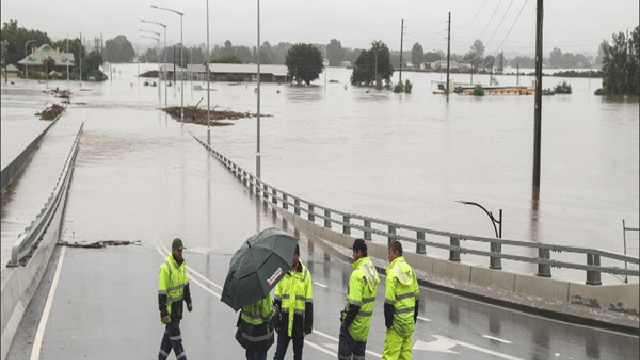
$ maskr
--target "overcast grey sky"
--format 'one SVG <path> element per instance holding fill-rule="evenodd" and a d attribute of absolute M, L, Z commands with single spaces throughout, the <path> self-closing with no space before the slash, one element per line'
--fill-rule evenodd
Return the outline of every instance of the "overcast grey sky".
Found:
<path fill-rule="evenodd" d="M 261 5 L 261 40 L 276 43 L 282 41 L 295 42 L 327 43 L 334 37 L 347 47 L 368 47 L 372 39 L 382 39 L 392 50 L 400 49 L 401 19 L 405 19 L 404 47 L 409 50 L 416 41 L 422 44 L 425 51 L 436 49 L 446 50 L 446 19 L 448 12 L 452 12 L 452 52 L 464 53 L 475 39 L 480 38 L 486 45 L 486 53 L 494 53 L 501 49 L 507 54 L 517 53 L 532 54 L 534 50 L 536 0 L 456 0 L 442 1 L 406 0 L 392 1 L 370 0 L 328 0 L 320 1 L 298 0 L 262 0 Z M 17 19 L 19 26 L 44 30 L 54 39 L 79 36 L 80 31 L 88 40 L 101 33 L 105 41 L 117 35 L 126 35 L 134 44 L 149 45 L 150 41 L 140 38 L 139 27 L 152 28 L 139 23 L 141 19 L 167 23 L 167 45 L 179 42 L 179 16 L 172 13 L 151 9 L 150 4 L 175 9 L 185 13 L 183 24 L 183 36 L 185 44 L 206 43 L 206 0 L 150 0 L 113 0 L 109 1 L 79 0 L 58 0 L 37 5 L 19 0 L 1 0 L 1 22 Z M 580 53 L 584 52 L 595 53 L 600 42 L 611 37 L 612 32 L 635 28 L 639 22 L 639 0 L 553 0 L 545 2 L 544 36 L 546 55 L 555 45 L 565 52 Z M 228 39 L 235 44 L 252 46 L 256 44 L 256 0 L 218 1 L 210 0 L 210 45 L 222 43 Z"/>

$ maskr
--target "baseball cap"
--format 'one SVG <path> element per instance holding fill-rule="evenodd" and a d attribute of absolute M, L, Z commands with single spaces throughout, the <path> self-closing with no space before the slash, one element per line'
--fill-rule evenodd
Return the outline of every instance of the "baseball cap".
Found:
<path fill-rule="evenodd" d="M 183 243 L 181 239 L 177 238 L 175 240 L 174 238 L 172 245 L 172 249 L 184 250 L 187 248 L 183 246 Z"/>
<path fill-rule="evenodd" d="M 364 239 L 359 238 L 355 240 L 352 247 L 352 250 L 356 251 L 360 250 L 363 251 L 367 251 L 367 245 Z"/>

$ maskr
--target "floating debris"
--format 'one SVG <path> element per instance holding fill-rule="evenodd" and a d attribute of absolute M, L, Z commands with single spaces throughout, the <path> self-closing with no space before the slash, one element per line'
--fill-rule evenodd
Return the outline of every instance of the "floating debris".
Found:
<path fill-rule="evenodd" d="M 55 104 L 48 106 L 45 104 L 46 108 L 42 112 L 36 113 L 35 112 L 35 116 L 40 116 L 41 121 L 42 120 L 51 121 L 56 119 L 65 109 L 66 108 L 60 105 L 56 104 Z"/>
<path fill-rule="evenodd" d="M 255 118 L 257 114 L 249 112 L 236 112 L 228 110 L 217 110 L 218 106 L 214 106 L 210 112 L 210 117 L 212 121 L 211 126 L 219 126 L 234 125 L 231 123 L 222 121 L 224 120 L 237 120 L 247 118 Z M 198 106 L 202 100 L 195 106 L 188 106 L 184 108 L 184 121 L 190 123 L 205 125 L 207 124 L 207 109 Z M 171 115 L 176 121 L 180 121 L 181 109 L 178 105 L 174 107 L 169 107 L 161 109 Z M 273 117 L 273 115 L 265 114 L 261 114 L 261 117 Z"/>
<path fill-rule="evenodd" d="M 104 241 L 99 241 L 91 243 L 77 243 L 59 242 L 58 245 L 65 246 L 73 248 L 94 249 L 98 249 L 105 248 L 109 245 L 113 246 L 122 245 L 141 245 L 141 242 L 139 240 L 135 241 L 121 240 L 102 240 Z"/>

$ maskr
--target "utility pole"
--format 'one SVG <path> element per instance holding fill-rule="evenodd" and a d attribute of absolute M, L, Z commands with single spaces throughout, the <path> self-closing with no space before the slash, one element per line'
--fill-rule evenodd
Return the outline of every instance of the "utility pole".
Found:
<path fill-rule="evenodd" d="M 473 62 L 471 62 L 470 77 L 470 85 L 473 85 L 473 70 L 474 66 Z"/>
<path fill-rule="evenodd" d="M 399 83 L 402 84 L 402 76 L 403 56 L 403 39 L 404 25 L 404 21 L 402 18 L 401 27 L 401 35 L 400 54 L 400 62 L 399 79 Z M 377 77 L 376 80 L 377 82 Z"/>
<path fill-rule="evenodd" d="M 375 86 L 377 90 L 379 88 L 378 79 L 378 51 L 377 46 L 375 49 L 374 47 L 375 61 Z"/>
<path fill-rule="evenodd" d="M 516 86 L 519 86 L 519 61 L 517 64 L 516 80 Z"/>
<path fill-rule="evenodd" d="M 83 47 L 82 34 L 80 31 L 80 39 L 79 58 L 79 75 L 80 85 L 82 82 L 82 53 Z"/>
<path fill-rule="evenodd" d="M 537 17 L 535 55 L 535 78 L 536 76 L 534 115 L 534 133 L 533 166 L 533 178 L 532 184 L 534 195 L 538 195 L 540 190 L 541 168 L 541 149 L 542 93 L 542 75 L 543 53 L 543 17 L 544 11 L 543 4 L 543 0 L 537 0 Z"/>
<path fill-rule="evenodd" d="M 210 72 L 209 68 L 210 60 L 210 55 L 209 32 L 209 2 L 210 1 L 206 0 L 206 7 L 207 17 L 206 15 L 207 23 L 207 61 L 206 65 L 207 71 L 207 145 L 211 146 L 210 141 Z M 166 90 L 165 92 L 165 103 L 166 101 Z M 166 83 L 166 78 L 165 81 Z"/>
<path fill-rule="evenodd" d="M 257 115 L 257 142 L 256 165 L 256 175 L 259 180 L 261 176 L 261 172 L 260 149 L 260 88 L 260 49 L 261 44 L 260 41 L 260 0 L 257 0 L 257 54 L 258 52 L 257 61 Z"/>
<path fill-rule="evenodd" d="M 451 27 L 451 12 L 449 12 L 448 19 L 448 34 L 447 38 L 448 42 L 447 49 L 447 71 L 446 86 L 446 90 L 447 100 L 450 92 L 449 84 L 450 80 L 450 49 Z"/>
<path fill-rule="evenodd" d="M 66 39 L 66 51 L 67 55 L 69 53 L 68 42 L 68 34 L 67 32 Z M 67 81 L 69 81 L 69 63 L 67 60 L 67 72 L 66 70 L 67 77 Z"/>

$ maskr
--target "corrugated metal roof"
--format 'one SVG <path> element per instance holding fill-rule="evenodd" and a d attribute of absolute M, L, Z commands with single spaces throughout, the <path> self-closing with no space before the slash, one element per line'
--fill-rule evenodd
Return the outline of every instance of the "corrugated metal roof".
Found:
<path fill-rule="evenodd" d="M 206 68 L 204 64 L 188 64 L 187 67 L 188 70 L 197 73 L 204 73 L 206 72 Z"/>
<path fill-rule="evenodd" d="M 20 72 L 20 71 L 14 64 L 10 64 L 6 66 L 6 72 Z"/>
<path fill-rule="evenodd" d="M 48 45 L 45 44 L 40 47 L 33 53 L 28 56 L 24 59 L 18 61 L 18 64 L 27 65 L 41 65 L 44 63 L 45 59 L 49 59 L 54 62 L 55 65 L 64 65 L 75 66 L 75 58 L 73 53 L 59 53 Z"/>
<path fill-rule="evenodd" d="M 242 64 L 220 63 L 213 63 L 209 65 L 210 71 L 215 74 L 216 73 L 241 74 L 257 74 L 257 64 Z M 278 64 L 261 64 L 260 69 L 262 74 L 271 74 L 275 76 L 288 76 L 287 66 Z"/>
<path fill-rule="evenodd" d="M 174 64 L 172 63 L 167 63 L 165 64 L 160 64 L 160 70 L 161 72 L 165 72 L 165 67 L 167 72 L 173 72 L 174 70 Z M 176 72 L 180 72 L 180 65 L 179 67 L 176 63 L 175 66 L 175 70 Z M 183 68 L 183 72 L 187 72 L 188 71 L 187 68 Z"/>

